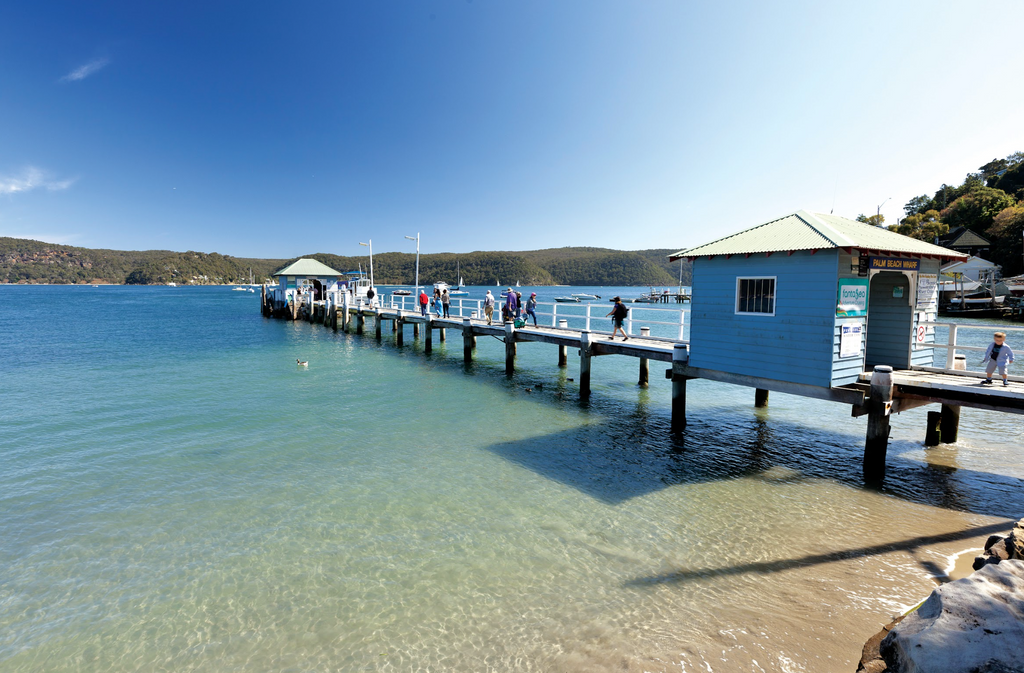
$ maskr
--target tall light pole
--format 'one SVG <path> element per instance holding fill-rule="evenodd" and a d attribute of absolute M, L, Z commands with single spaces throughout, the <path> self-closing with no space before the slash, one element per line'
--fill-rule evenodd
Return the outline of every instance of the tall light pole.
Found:
<path fill-rule="evenodd" d="M 369 247 L 370 267 L 370 288 L 374 287 L 373 267 L 372 252 L 372 239 L 368 239 L 369 243 L 364 243 L 360 242 L 359 245 Z"/>
<path fill-rule="evenodd" d="M 419 290 L 419 283 L 418 279 L 419 271 L 420 238 L 419 231 L 415 237 L 409 236 L 405 236 L 406 239 L 416 241 L 416 254 L 415 277 L 415 290 Z"/>
<path fill-rule="evenodd" d="M 876 226 L 881 226 L 880 208 L 889 200 L 893 197 L 889 197 L 877 206 L 876 213 Z"/>

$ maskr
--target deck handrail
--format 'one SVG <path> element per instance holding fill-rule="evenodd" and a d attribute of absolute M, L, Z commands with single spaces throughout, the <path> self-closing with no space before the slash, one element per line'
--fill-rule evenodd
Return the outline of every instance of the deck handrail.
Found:
<path fill-rule="evenodd" d="M 1024 331 L 1024 327 L 1009 326 L 998 324 L 968 324 L 948 322 L 926 321 L 919 321 L 918 327 L 949 327 L 947 343 L 943 344 L 933 343 L 915 343 L 915 348 L 942 348 L 947 350 L 946 370 L 954 370 L 956 350 L 987 352 L 987 347 L 961 345 L 957 343 L 958 332 L 960 328 L 971 329 L 984 329 L 994 331 Z"/>

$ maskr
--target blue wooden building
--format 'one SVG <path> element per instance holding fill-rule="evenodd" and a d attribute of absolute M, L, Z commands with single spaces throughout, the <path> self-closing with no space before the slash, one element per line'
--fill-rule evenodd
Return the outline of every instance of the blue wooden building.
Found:
<path fill-rule="evenodd" d="M 689 367 L 789 384 L 829 388 L 855 382 L 861 373 L 880 363 L 899 369 L 932 364 L 933 349 L 918 346 L 934 340 L 933 330 L 917 323 L 936 319 L 938 270 L 945 261 L 966 259 L 963 254 L 867 224 L 836 216 L 801 211 L 707 244 L 676 253 L 671 259 L 689 258 L 693 263 Z M 770 386 L 783 391 L 786 386 Z"/>

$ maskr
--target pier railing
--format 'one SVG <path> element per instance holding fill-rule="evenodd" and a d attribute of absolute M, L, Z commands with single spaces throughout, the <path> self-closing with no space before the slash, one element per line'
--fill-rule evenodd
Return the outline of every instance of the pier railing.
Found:
<path fill-rule="evenodd" d="M 948 328 L 948 334 L 947 343 L 923 343 L 915 341 L 914 350 L 925 348 L 934 349 L 946 349 L 946 358 L 945 369 L 954 371 L 956 351 L 972 351 L 983 352 L 987 351 L 987 346 L 970 346 L 958 343 L 959 330 L 972 329 L 979 329 L 991 332 L 1000 331 L 1004 332 L 1017 331 L 1024 331 L 1024 327 L 1016 327 L 999 324 L 968 324 L 948 322 L 920 321 L 918 325 L 918 329 L 941 327 Z"/>
<path fill-rule="evenodd" d="M 572 303 L 548 303 L 538 302 L 536 313 L 539 325 L 554 328 L 560 327 L 610 334 L 611 330 L 594 329 L 596 324 L 609 325 L 611 319 L 606 315 L 614 304 L 596 305 L 588 302 Z M 686 309 L 653 308 L 648 305 L 627 303 L 630 312 L 622 324 L 627 334 L 634 335 L 634 326 L 641 327 L 657 326 L 657 332 L 651 336 L 685 341 L 686 321 Z M 478 299 L 452 298 L 448 312 L 452 317 L 484 319 L 484 300 Z M 405 311 L 419 311 L 417 297 L 389 295 L 384 301 L 384 306 Z M 500 321 L 505 302 L 495 297 L 495 318 Z M 520 313 L 525 319 L 529 319 L 524 310 Z"/>

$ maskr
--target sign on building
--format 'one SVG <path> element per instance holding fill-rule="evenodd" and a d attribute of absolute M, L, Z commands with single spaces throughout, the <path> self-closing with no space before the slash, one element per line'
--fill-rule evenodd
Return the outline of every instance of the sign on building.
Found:
<path fill-rule="evenodd" d="M 868 288 L 868 278 L 840 278 L 838 284 L 838 294 L 836 315 L 840 317 L 850 317 L 865 316 L 867 312 Z"/>
<path fill-rule="evenodd" d="M 857 357 L 861 355 L 863 329 L 863 325 L 859 322 L 846 322 L 841 324 L 840 341 L 840 358 Z"/>

